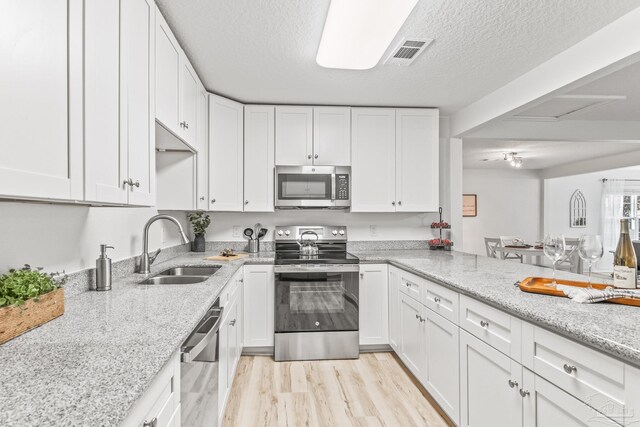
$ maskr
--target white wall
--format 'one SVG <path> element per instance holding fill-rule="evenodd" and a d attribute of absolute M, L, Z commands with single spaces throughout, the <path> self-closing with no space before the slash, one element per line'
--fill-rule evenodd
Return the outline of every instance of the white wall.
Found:
<path fill-rule="evenodd" d="M 463 194 L 477 194 L 477 217 L 463 217 L 463 251 L 480 255 L 486 255 L 484 237 L 498 237 L 502 235 L 520 236 L 527 242 L 533 242 L 542 239 L 542 191 L 543 183 L 537 171 L 509 169 L 463 169 Z"/>
<path fill-rule="evenodd" d="M 603 186 L 602 179 L 640 179 L 640 167 L 634 167 L 556 178 L 546 179 L 544 183 L 544 233 L 554 233 L 563 234 L 567 237 L 579 237 L 583 234 L 602 234 L 601 219 L 601 201 Z M 587 218 L 587 226 L 583 228 L 570 228 L 570 199 L 574 191 L 579 189 L 586 198 Z M 595 268 L 602 271 L 610 271 L 613 260 L 611 253 L 605 253 L 603 259 Z"/>
<path fill-rule="evenodd" d="M 13 267 L 20 267 L 26 263 L 44 268 L 48 271 L 62 271 L 72 272 L 95 266 L 95 260 L 99 254 L 99 244 L 105 243 L 115 247 L 110 253 L 114 261 L 141 254 L 143 226 L 149 218 L 158 212 L 153 208 L 131 208 L 93 207 L 0 201 L 0 274 Z M 179 237 L 173 224 L 158 222 L 151 226 L 149 244 L 150 250 L 154 250 L 158 247 L 169 247 L 180 243 Z M 185 228 L 186 218 L 184 213 L 176 213 Z"/>

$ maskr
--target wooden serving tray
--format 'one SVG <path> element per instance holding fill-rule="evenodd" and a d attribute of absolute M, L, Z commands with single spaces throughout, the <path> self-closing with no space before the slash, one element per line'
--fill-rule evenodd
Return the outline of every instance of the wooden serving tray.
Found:
<path fill-rule="evenodd" d="M 522 291 L 526 292 L 550 295 L 561 297 L 567 297 L 561 290 L 555 289 L 545 285 L 552 283 L 552 278 L 529 277 L 519 282 L 519 287 Z M 602 302 L 606 302 L 625 305 L 640 306 L 640 299 L 630 298 L 616 298 Z M 562 285 L 580 287 L 588 287 L 588 282 L 574 281 L 559 279 L 555 282 Z M 596 289 L 604 289 L 611 286 L 606 284 L 592 283 L 592 287 Z"/>
<path fill-rule="evenodd" d="M 11 306 L 0 308 L 0 344 L 8 341 L 57 317 L 61 316 L 64 312 L 64 292 L 62 288 L 57 289 L 33 299 L 27 300 L 24 305 L 17 307 Z M 38 299 L 37 303 L 34 299 Z"/>

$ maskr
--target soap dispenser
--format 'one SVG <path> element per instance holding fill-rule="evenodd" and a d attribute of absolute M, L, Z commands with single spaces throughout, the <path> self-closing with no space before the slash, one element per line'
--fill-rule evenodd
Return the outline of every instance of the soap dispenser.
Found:
<path fill-rule="evenodd" d="M 111 290 L 112 284 L 112 280 L 111 259 L 107 257 L 107 249 L 114 249 L 114 247 L 104 244 L 100 244 L 100 255 L 96 262 L 96 291 L 104 291 Z"/>

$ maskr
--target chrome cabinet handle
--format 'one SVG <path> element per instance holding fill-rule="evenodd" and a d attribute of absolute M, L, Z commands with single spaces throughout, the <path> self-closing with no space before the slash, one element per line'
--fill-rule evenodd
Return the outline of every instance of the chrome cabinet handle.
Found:
<path fill-rule="evenodd" d="M 318 154 L 315 154 L 314 157 L 316 159 L 318 159 L 319 155 L 318 157 Z"/>
<path fill-rule="evenodd" d="M 310 154 L 306 157 L 309 159 L 313 158 L 312 157 L 312 155 Z"/>
<path fill-rule="evenodd" d="M 563 367 L 566 373 L 570 374 L 574 372 L 577 372 L 577 367 L 572 365 L 564 364 L 564 366 Z"/>
<path fill-rule="evenodd" d="M 425 318 L 424 318 L 421 316 L 417 314 L 416 315 L 416 319 L 419 319 L 420 322 L 425 322 Z"/>
<path fill-rule="evenodd" d="M 406 282 L 406 286 L 409 288 L 411 288 L 412 284 L 410 282 Z"/>
<path fill-rule="evenodd" d="M 140 183 L 137 179 L 132 185 L 139 188 L 140 187 Z"/>
<path fill-rule="evenodd" d="M 482 327 L 487 327 L 489 326 L 489 322 L 485 321 L 486 320 L 482 320 L 481 319 L 480 324 Z"/>
<path fill-rule="evenodd" d="M 402 202 L 400 201 L 398 201 L 398 205 L 401 206 L 402 204 Z"/>
<path fill-rule="evenodd" d="M 214 199 L 211 200 L 211 203 L 215 203 L 216 201 L 215 197 Z"/>
<path fill-rule="evenodd" d="M 361 272 L 360 274 L 360 278 L 363 279 L 364 277 L 364 273 Z"/>
<path fill-rule="evenodd" d="M 247 205 L 248 205 L 249 201 L 247 200 L 245 200 L 244 204 Z"/>
<path fill-rule="evenodd" d="M 234 320 L 229 321 L 229 325 L 231 326 L 235 326 L 236 320 L 237 319 L 232 319 Z"/>
<path fill-rule="evenodd" d="M 520 389 L 519 392 L 521 396 L 522 397 L 524 398 L 525 397 L 531 394 L 530 393 L 530 392 L 526 390 Z"/>
<path fill-rule="evenodd" d="M 416 319 L 419 319 L 421 317 L 417 314 L 415 315 Z"/>
<path fill-rule="evenodd" d="M 518 382 L 516 381 L 514 381 L 510 379 L 509 378 L 508 383 L 510 387 L 510 388 L 514 388 L 518 386 Z"/>
<path fill-rule="evenodd" d="M 203 197 L 202 195 L 200 198 L 201 201 L 204 201 L 205 199 L 204 195 Z"/>
<path fill-rule="evenodd" d="M 143 424 L 143 427 L 156 427 L 157 425 L 157 417 L 154 417 L 151 421 L 147 421 L 145 420 Z"/>
<path fill-rule="evenodd" d="M 244 279 L 242 278 L 238 280 L 240 281 L 238 282 L 243 283 L 244 281 Z"/>
<path fill-rule="evenodd" d="M 181 123 L 180 121 L 180 126 L 185 129 L 188 129 L 189 127 L 187 122 L 186 121 L 182 121 Z"/>
<path fill-rule="evenodd" d="M 434 297 L 434 302 L 436 303 L 440 303 L 441 301 L 442 300 L 438 297 Z"/>
<path fill-rule="evenodd" d="M 394 201 L 392 201 L 392 205 L 395 206 L 396 204 L 396 202 Z"/>
<path fill-rule="evenodd" d="M 140 182 L 137 180 L 134 182 L 132 178 L 128 178 L 128 179 L 123 181 L 123 185 L 129 185 L 130 187 L 134 187 L 134 186 L 139 188 L 140 186 Z"/>

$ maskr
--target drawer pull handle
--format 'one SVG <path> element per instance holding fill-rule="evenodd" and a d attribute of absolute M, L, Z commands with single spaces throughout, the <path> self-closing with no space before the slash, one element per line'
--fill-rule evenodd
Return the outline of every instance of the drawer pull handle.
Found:
<path fill-rule="evenodd" d="M 486 320 L 482 320 L 481 319 L 480 324 L 482 327 L 487 327 L 489 326 L 489 322 L 485 321 Z"/>
<path fill-rule="evenodd" d="M 406 286 L 410 288 L 412 285 L 410 282 L 406 282 Z"/>
<path fill-rule="evenodd" d="M 510 379 L 509 378 L 508 383 L 510 387 L 510 388 L 514 388 L 518 386 L 518 382 L 516 381 L 514 381 Z"/>
<path fill-rule="evenodd" d="M 232 319 L 234 320 L 229 321 L 229 325 L 231 326 L 235 326 L 236 322 L 236 319 Z"/>
<path fill-rule="evenodd" d="M 419 319 L 420 322 L 425 322 L 426 319 L 421 316 L 417 314 L 416 315 L 416 319 Z"/>
<path fill-rule="evenodd" d="M 145 420 L 143 424 L 143 427 L 156 427 L 157 425 L 157 417 L 154 417 L 151 421 L 147 421 Z"/>
<path fill-rule="evenodd" d="M 440 303 L 441 299 L 438 297 L 434 297 L 434 302 L 436 303 Z"/>
<path fill-rule="evenodd" d="M 563 367 L 566 373 L 570 374 L 577 371 L 577 367 L 572 365 L 564 364 L 564 366 Z"/>
<path fill-rule="evenodd" d="M 523 398 L 531 394 L 530 393 L 530 392 L 526 390 L 520 389 L 519 392 L 520 394 Z"/>

